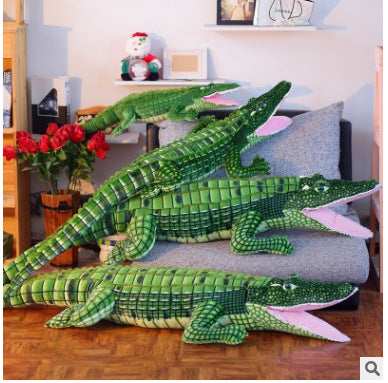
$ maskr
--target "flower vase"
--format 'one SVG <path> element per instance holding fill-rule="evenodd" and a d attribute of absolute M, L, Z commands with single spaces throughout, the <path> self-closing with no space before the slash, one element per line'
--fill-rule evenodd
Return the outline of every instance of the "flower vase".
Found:
<path fill-rule="evenodd" d="M 66 194 L 66 190 L 59 190 L 59 195 L 53 195 L 49 193 L 41 193 L 41 198 L 44 216 L 45 232 L 47 237 L 48 236 L 53 233 L 60 226 L 77 212 L 80 204 L 80 191 L 70 191 Z M 50 261 L 51 264 L 55 266 L 73 266 L 77 264 L 78 260 L 78 247 L 73 247 L 60 254 Z"/>

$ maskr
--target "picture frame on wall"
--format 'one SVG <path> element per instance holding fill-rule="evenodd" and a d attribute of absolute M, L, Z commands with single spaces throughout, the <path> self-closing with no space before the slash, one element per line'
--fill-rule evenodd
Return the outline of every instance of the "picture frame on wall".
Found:
<path fill-rule="evenodd" d="M 207 47 L 200 47 L 198 48 L 168 48 L 164 50 L 163 65 L 163 79 L 185 79 L 189 80 L 194 79 L 207 79 Z"/>
<path fill-rule="evenodd" d="M 254 17 L 256 0 L 217 0 L 217 25 L 253 25 L 253 21 Z"/>

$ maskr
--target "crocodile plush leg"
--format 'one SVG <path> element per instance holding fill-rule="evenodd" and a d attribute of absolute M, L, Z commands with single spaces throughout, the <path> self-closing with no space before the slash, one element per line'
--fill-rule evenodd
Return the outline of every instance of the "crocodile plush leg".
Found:
<path fill-rule="evenodd" d="M 241 158 L 240 151 L 236 148 L 231 148 L 230 153 L 225 163 L 226 171 L 230 178 L 245 177 L 251 177 L 258 174 L 269 174 L 269 164 L 262 158 L 255 156 L 252 165 L 246 167 L 242 166 L 241 162 Z"/>
<path fill-rule="evenodd" d="M 139 210 L 131 219 L 126 231 L 128 239 L 123 241 L 118 242 L 103 264 L 115 265 L 119 264 L 125 260 L 133 260 L 142 258 L 151 250 L 155 242 L 156 236 L 156 221 L 154 216 L 150 215 L 143 215 Z"/>
<path fill-rule="evenodd" d="M 135 111 L 131 108 L 126 108 L 120 112 L 121 117 L 120 120 L 120 124 L 116 127 L 114 129 L 111 134 L 112 136 L 116 136 L 121 134 L 126 129 L 134 122 L 136 116 Z"/>
<path fill-rule="evenodd" d="M 183 342 L 200 344 L 205 343 L 214 343 L 237 344 L 243 342 L 248 334 L 243 325 L 235 324 L 230 324 L 222 326 L 219 325 L 219 321 L 225 314 L 224 307 L 220 304 L 213 301 L 208 301 L 206 302 L 201 302 L 194 310 L 189 322 L 185 328 L 182 337 Z"/>
<path fill-rule="evenodd" d="M 195 120 L 197 117 L 198 113 L 194 108 L 190 108 L 186 110 L 187 105 L 183 103 L 176 103 L 171 109 L 168 114 L 168 118 L 172 121 L 187 120 Z"/>
<path fill-rule="evenodd" d="M 161 190 L 166 192 L 176 190 L 180 186 L 182 179 L 182 175 L 177 166 L 173 162 L 169 161 L 161 161 L 160 166 L 155 173 L 155 179 L 154 183 L 150 185 L 146 185 L 142 190 L 140 194 L 141 198 L 151 198 L 157 195 Z"/>
<path fill-rule="evenodd" d="M 103 282 L 93 289 L 85 303 L 81 304 L 76 304 L 66 309 L 55 316 L 45 324 L 46 327 L 59 328 L 64 328 L 73 326 L 78 327 L 86 327 L 92 325 L 105 318 L 112 312 L 115 304 L 113 291 L 114 287 L 112 284 Z"/>
<path fill-rule="evenodd" d="M 258 228 L 263 219 L 262 215 L 256 211 L 248 211 L 240 217 L 233 227 L 232 232 L 230 247 L 233 252 L 239 254 L 251 254 L 265 252 L 275 254 L 291 254 L 293 248 L 292 244 L 288 241 L 286 236 L 282 236 L 274 235 L 268 238 L 257 238 L 254 236 L 258 233 Z"/>

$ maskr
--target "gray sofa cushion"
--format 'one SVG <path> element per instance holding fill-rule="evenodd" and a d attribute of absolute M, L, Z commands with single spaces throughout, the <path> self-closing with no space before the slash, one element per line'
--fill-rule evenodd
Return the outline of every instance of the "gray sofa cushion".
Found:
<path fill-rule="evenodd" d="M 284 231 L 271 230 L 261 235 L 265 236 L 275 234 L 286 235 L 294 247 L 293 255 L 276 255 L 268 254 L 238 255 L 231 252 L 229 248 L 229 240 L 218 241 L 207 243 L 185 244 L 157 241 L 149 254 L 143 259 L 133 262 L 132 265 L 137 266 L 145 265 L 205 268 L 243 272 L 255 275 L 261 275 L 284 278 L 293 273 L 297 273 L 308 279 L 321 281 L 362 283 L 366 281 L 369 271 L 369 260 L 365 240 L 347 237 L 332 233 L 321 232 L 310 230 L 295 229 Z M 357 221 L 357 215 L 350 209 L 348 216 Z"/>

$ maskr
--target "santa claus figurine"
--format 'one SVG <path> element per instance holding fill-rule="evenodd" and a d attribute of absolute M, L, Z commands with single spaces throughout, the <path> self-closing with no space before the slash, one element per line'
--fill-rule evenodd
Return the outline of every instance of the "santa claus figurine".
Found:
<path fill-rule="evenodd" d="M 159 75 L 158 72 L 162 65 L 156 56 L 150 54 L 151 46 L 151 39 L 146 33 L 136 32 L 128 39 L 126 46 L 126 50 L 129 56 L 121 60 L 122 64 L 121 69 L 122 72 L 121 77 L 123 81 L 136 80 L 147 80 L 154 81 L 159 79 Z"/>

